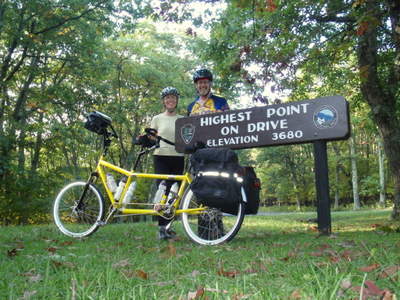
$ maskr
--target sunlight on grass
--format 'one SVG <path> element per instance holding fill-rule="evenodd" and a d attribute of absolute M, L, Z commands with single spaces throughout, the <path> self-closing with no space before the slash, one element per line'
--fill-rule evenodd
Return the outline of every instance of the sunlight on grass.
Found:
<path fill-rule="evenodd" d="M 383 232 L 378 229 L 388 223 L 389 211 L 363 211 L 359 212 L 332 212 L 333 235 L 320 237 L 315 229 L 317 224 L 311 220 L 317 216 L 315 212 L 246 217 L 243 226 L 236 238 L 229 243 L 212 247 L 199 246 L 189 242 L 179 221 L 173 225 L 180 239 L 164 243 L 156 239 L 158 227 L 155 222 L 123 224 L 111 224 L 103 227 L 91 237 L 80 240 L 69 238 L 59 233 L 53 225 L 2 227 L 0 231 L 1 267 L 0 299 L 18 299 L 30 294 L 32 299 L 72 299 L 74 294 L 77 299 L 189 299 L 190 295 L 201 294 L 211 299 L 297 299 L 337 299 L 339 294 L 345 299 L 359 298 L 357 287 L 361 286 L 364 276 L 381 290 L 386 290 L 399 296 L 400 271 L 399 234 Z M 385 272 L 397 272 L 388 277 Z M 351 288 L 343 289 L 345 283 Z"/>

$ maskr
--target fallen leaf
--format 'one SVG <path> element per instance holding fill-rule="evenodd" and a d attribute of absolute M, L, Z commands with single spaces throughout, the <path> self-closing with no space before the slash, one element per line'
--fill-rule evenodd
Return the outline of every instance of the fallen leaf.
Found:
<path fill-rule="evenodd" d="M 129 259 L 125 259 L 123 260 L 122 260 L 116 263 L 112 264 L 113 269 L 114 268 L 125 267 L 130 265 L 129 261 L 127 260 Z"/>
<path fill-rule="evenodd" d="M 17 255 L 17 250 L 18 249 L 14 248 L 11 250 L 7 250 L 7 256 L 9 257 L 13 257 Z"/>
<path fill-rule="evenodd" d="M 234 294 L 231 299 L 234 300 L 248 299 L 253 295 L 246 294 L 248 295 L 242 294 Z"/>
<path fill-rule="evenodd" d="M 396 295 L 391 293 L 390 291 L 386 290 L 385 290 L 381 299 L 382 300 L 396 300 Z"/>
<path fill-rule="evenodd" d="M 234 278 L 241 272 L 237 271 L 224 271 L 222 267 L 217 272 L 218 275 L 230 278 Z"/>
<path fill-rule="evenodd" d="M 60 267 L 73 268 L 76 266 L 73 263 L 69 262 L 62 262 L 54 260 L 51 260 L 52 264 L 56 267 L 58 268 Z"/>
<path fill-rule="evenodd" d="M 42 276 L 39 274 L 35 274 L 37 275 L 34 275 L 30 277 L 29 278 L 29 282 L 33 282 L 32 283 L 41 281 L 42 280 Z"/>
<path fill-rule="evenodd" d="M 390 266 L 385 268 L 379 275 L 378 277 L 380 278 L 384 278 L 391 277 L 395 275 L 399 272 L 400 272 L 400 266 L 398 265 L 393 265 L 395 266 Z"/>
<path fill-rule="evenodd" d="M 341 253 L 341 257 L 345 259 L 350 262 L 351 260 L 352 262 L 352 252 L 350 250 L 346 250 Z"/>
<path fill-rule="evenodd" d="M 370 272 L 374 270 L 375 270 L 380 267 L 380 265 L 376 263 L 374 264 L 373 264 L 369 266 L 364 267 L 360 267 L 359 270 L 363 272 Z"/>
<path fill-rule="evenodd" d="M 194 292 L 189 292 L 187 298 L 188 300 L 197 299 L 201 298 L 204 294 L 204 289 L 205 288 L 201 287 L 199 288 Z"/>
<path fill-rule="evenodd" d="M 148 274 L 142 270 L 136 270 L 136 275 L 141 278 L 145 280 L 149 279 L 148 278 Z"/>
<path fill-rule="evenodd" d="M 386 290 L 380 290 L 375 284 L 375 283 L 369 280 L 366 280 L 364 283 L 364 288 L 361 288 L 361 286 L 356 286 L 351 289 L 354 290 L 360 293 L 362 293 L 362 298 L 359 299 L 365 300 L 369 299 L 374 296 L 380 296 L 384 295 L 385 291 Z"/>
<path fill-rule="evenodd" d="M 340 262 L 340 257 L 336 256 L 330 256 L 329 259 L 332 263 L 336 263 Z"/>
<path fill-rule="evenodd" d="M 296 289 L 298 290 L 293 291 L 290 296 L 289 299 L 301 299 L 301 295 L 300 290 Z"/>
<path fill-rule="evenodd" d="M 57 248 L 53 247 L 48 247 L 50 248 L 46 248 L 47 251 L 53 254 L 57 251 Z"/>
<path fill-rule="evenodd" d="M 68 246 L 72 244 L 74 242 L 70 241 L 65 241 L 59 244 L 62 246 Z"/>
<path fill-rule="evenodd" d="M 318 267 L 325 267 L 329 266 L 329 263 L 325 262 L 317 262 L 314 264 Z"/>
<path fill-rule="evenodd" d="M 191 272 L 190 275 L 192 277 L 198 277 L 196 276 L 200 275 L 200 271 L 196 270 L 195 270 Z"/>
<path fill-rule="evenodd" d="M 174 281 L 166 281 L 164 282 L 157 282 L 153 284 L 157 286 L 162 286 L 173 285 L 174 283 Z"/>
<path fill-rule="evenodd" d="M 287 243 L 276 243 L 272 244 L 272 246 L 273 248 L 278 247 L 283 247 L 287 245 Z"/>
<path fill-rule="evenodd" d="M 257 273 L 260 271 L 252 268 L 248 268 L 250 269 L 246 269 L 244 272 L 244 273 L 251 274 Z"/>
<path fill-rule="evenodd" d="M 367 280 L 366 280 L 364 284 L 365 284 L 370 292 L 375 295 L 379 295 L 383 294 L 383 291 L 378 288 L 373 281 Z"/>
<path fill-rule="evenodd" d="M 229 292 L 226 290 L 220 290 L 213 288 L 205 288 L 205 291 L 220 293 L 226 294 Z"/>
<path fill-rule="evenodd" d="M 35 290 L 33 291 L 25 291 L 22 298 L 20 299 L 29 299 L 38 292 Z"/>
<path fill-rule="evenodd" d="M 19 242 L 16 247 L 17 250 L 21 249 L 21 250 L 25 248 L 24 244 L 21 242 Z"/>
<path fill-rule="evenodd" d="M 343 279 L 340 284 L 340 287 L 343 289 L 347 289 L 351 288 L 352 285 L 351 280 L 347 279 Z"/>
<path fill-rule="evenodd" d="M 319 251 L 315 252 L 311 252 L 310 255 L 315 257 L 319 257 L 323 256 L 324 253 L 322 251 Z"/>
<path fill-rule="evenodd" d="M 338 243 L 338 245 L 344 248 L 353 248 L 357 245 L 356 244 L 353 240 L 347 240 L 349 241 L 344 241 L 340 243 Z"/>
<path fill-rule="evenodd" d="M 22 273 L 19 275 L 23 276 L 28 277 L 29 282 L 37 282 L 41 280 L 42 278 L 43 277 L 39 274 L 36 274 L 35 271 L 35 269 L 33 269 L 25 273 Z"/>
<path fill-rule="evenodd" d="M 332 247 L 328 244 L 321 244 L 317 249 L 321 251 L 325 250 L 326 249 L 330 248 Z"/>

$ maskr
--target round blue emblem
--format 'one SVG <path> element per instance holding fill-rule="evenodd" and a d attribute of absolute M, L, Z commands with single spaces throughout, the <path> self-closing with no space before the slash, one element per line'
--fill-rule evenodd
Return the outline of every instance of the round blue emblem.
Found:
<path fill-rule="evenodd" d="M 321 129 L 330 128 L 334 127 L 337 124 L 338 116 L 337 110 L 332 106 L 328 105 L 325 105 L 320 107 L 314 112 L 313 119 L 314 123 L 316 127 Z"/>

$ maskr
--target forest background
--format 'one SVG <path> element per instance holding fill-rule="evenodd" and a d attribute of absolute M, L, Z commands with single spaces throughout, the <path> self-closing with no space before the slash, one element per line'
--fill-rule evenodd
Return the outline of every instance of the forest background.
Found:
<path fill-rule="evenodd" d="M 111 161 L 129 170 L 138 151 L 131 142 L 162 109 L 159 94 L 165 86 L 175 86 L 181 92 L 180 105 L 181 114 L 196 95 L 190 75 L 199 67 L 211 68 L 216 77 L 213 88 L 216 94 L 226 97 L 234 108 L 310 99 L 323 96 L 342 95 L 350 102 L 352 135 L 349 141 L 328 142 L 329 178 L 334 208 L 360 209 L 364 205 L 392 206 L 392 219 L 400 218 L 400 4 L 395 0 L 333 0 L 329 1 L 237 0 L 215 1 L 167 0 L 163 1 L 141 0 L 97 1 L 91 0 L 1 0 L 0 5 L 0 224 L 19 224 L 49 222 L 53 199 L 62 186 L 77 178 L 87 178 L 88 172 L 95 167 L 101 140 L 82 127 L 86 114 L 96 109 L 109 115 L 120 138 L 111 148 Z M 315 204 L 314 165 L 312 144 L 241 150 L 239 154 L 242 165 L 254 165 L 262 182 L 262 200 L 265 205 L 295 205 L 296 209 Z M 143 181 L 138 184 L 138 200 L 148 199 L 151 182 Z M 145 172 L 152 169 L 151 159 L 147 159 L 141 167 Z M 162 30 L 172 24 L 181 24 L 172 31 Z"/>

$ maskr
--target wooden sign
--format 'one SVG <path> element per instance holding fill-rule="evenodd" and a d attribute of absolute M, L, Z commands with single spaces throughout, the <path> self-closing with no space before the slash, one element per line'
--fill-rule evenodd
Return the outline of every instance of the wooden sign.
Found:
<path fill-rule="evenodd" d="M 330 96 L 303 101 L 278 104 L 239 110 L 231 110 L 218 113 L 176 119 L 175 147 L 178 152 L 184 153 L 198 141 L 205 143 L 209 147 L 227 147 L 233 149 L 239 149 L 290 144 L 305 143 L 320 140 L 336 140 L 347 139 L 350 134 L 348 103 L 342 96 Z"/>

